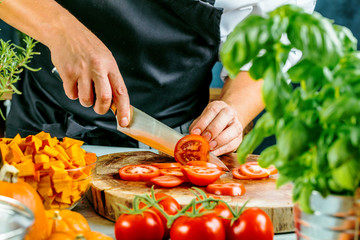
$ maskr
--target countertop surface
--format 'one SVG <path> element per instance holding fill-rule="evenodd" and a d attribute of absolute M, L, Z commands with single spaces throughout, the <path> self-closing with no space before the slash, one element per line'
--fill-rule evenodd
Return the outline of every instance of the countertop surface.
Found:
<path fill-rule="evenodd" d="M 115 239 L 114 232 L 114 222 L 108 220 L 97 214 L 94 210 L 92 206 L 85 197 L 73 210 L 80 213 L 87 219 L 92 230 L 95 231 L 101 232 Z M 93 152 L 100 156 L 113 153 L 133 151 L 142 151 L 145 149 L 127 148 L 118 147 L 96 146 L 84 145 L 83 147 L 86 151 Z M 276 234 L 274 238 L 276 240 L 295 240 L 296 238 L 295 233 L 285 233 L 283 234 Z M 150 150 L 156 152 L 156 150 Z"/>

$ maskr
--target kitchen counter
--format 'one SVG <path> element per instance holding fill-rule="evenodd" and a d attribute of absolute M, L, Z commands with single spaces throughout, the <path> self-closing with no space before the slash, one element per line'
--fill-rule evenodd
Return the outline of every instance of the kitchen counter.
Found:
<path fill-rule="evenodd" d="M 80 213 L 87 219 L 92 230 L 95 231 L 101 232 L 105 234 L 114 238 L 115 240 L 114 233 L 114 223 L 108 220 L 97 214 L 94 210 L 92 206 L 87 199 L 82 200 L 73 210 Z M 126 148 L 118 147 L 96 146 L 84 145 L 83 147 L 86 151 L 93 152 L 100 156 L 113 153 L 133 151 L 142 151 L 145 149 Z M 296 238 L 295 233 L 285 233 L 283 234 L 276 234 L 274 240 L 295 240 Z M 157 150 L 150 150 L 153 151 L 157 154 Z"/>

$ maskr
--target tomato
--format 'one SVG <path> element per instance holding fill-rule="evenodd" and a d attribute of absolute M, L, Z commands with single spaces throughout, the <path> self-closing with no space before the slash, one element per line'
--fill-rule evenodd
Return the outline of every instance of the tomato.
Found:
<path fill-rule="evenodd" d="M 212 183 L 214 184 L 210 184 L 206 187 L 206 191 L 213 194 L 220 195 L 240 196 L 244 194 L 245 194 L 245 188 L 243 184 L 239 183 Z"/>
<path fill-rule="evenodd" d="M 233 214 L 232 213 L 229 209 L 227 205 L 224 203 L 220 203 L 212 210 L 215 211 L 215 215 L 217 215 L 220 219 L 222 222 L 223 226 L 225 230 L 226 235 L 230 230 L 231 219 L 233 218 Z"/>
<path fill-rule="evenodd" d="M 131 181 L 148 181 L 152 178 L 156 177 L 160 175 L 160 173 L 159 169 L 153 166 L 144 164 L 140 164 L 138 165 L 128 165 L 121 168 L 120 167 L 119 174 L 121 179 Z"/>
<path fill-rule="evenodd" d="M 180 168 L 182 165 L 180 163 L 176 162 L 173 162 L 169 163 L 151 163 L 151 165 L 160 169 L 164 169 L 165 167 L 165 169 L 174 168 Z"/>
<path fill-rule="evenodd" d="M 188 161 L 186 165 L 191 166 L 199 166 L 211 168 L 219 168 L 217 169 L 222 170 L 222 168 L 212 163 L 203 161 L 190 161 L 189 163 Z"/>
<path fill-rule="evenodd" d="M 220 170 L 217 168 L 212 168 L 197 166 L 186 166 L 182 168 L 182 169 L 184 176 L 193 184 L 199 186 L 205 186 L 212 183 L 218 179 L 224 172 Z"/>
<path fill-rule="evenodd" d="M 235 222 L 230 226 L 230 229 L 227 233 L 227 240 L 238 240 L 242 239 L 251 240 L 272 240 L 274 236 L 273 224 L 272 224 L 271 220 L 267 214 L 262 210 L 258 208 L 250 208 L 245 210 Z"/>
<path fill-rule="evenodd" d="M 269 176 L 269 171 L 265 170 L 267 169 L 262 168 L 257 164 L 250 163 L 246 163 L 241 165 L 240 166 L 240 171 L 245 175 L 252 179 L 264 178 Z"/>
<path fill-rule="evenodd" d="M 173 175 L 162 175 L 164 176 L 159 176 L 151 179 L 150 181 L 154 183 L 156 185 L 161 187 L 165 187 L 169 188 L 178 186 L 179 185 L 184 182 L 184 178 L 175 176 Z"/>
<path fill-rule="evenodd" d="M 185 166 L 187 162 L 192 161 L 209 161 L 210 148 L 209 144 L 205 138 L 199 135 L 191 134 L 185 136 L 178 141 L 176 145 L 174 150 L 174 154 L 175 160 Z"/>
<path fill-rule="evenodd" d="M 154 196 L 156 200 L 163 199 L 158 202 L 158 203 L 168 215 L 175 215 L 178 211 L 182 210 L 180 205 L 177 201 L 176 199 L 169 195 L 164 193 L 156 193 L 155 196 Z M 170 235 L 170 230 L 167 226 L 167 220 L 163 215 L 157 208 L 153 207 L 149 208 L 157 213 L 161 220 L 164 230 L 164 239 L 168 240 Z M 145 203 L 140 203 L 139 207 L 141 208 L 145 207 Z"/>
<path fill-rule="evenodd" d="M 267 168 L 266 168 L 269 172 L 270 175 L 273 175 L 278 173 L 278 170 L 274 167 L 276 166 L 271 166 Z"/>
<path fill-rule="evenodd" d="M 196 217 L 191 217 L 184 215 L 176 219 L 173 224 L 170 230 L 170 236 L 171 240 L 195 240 L 199 239 L 220 240 L 225 240 L 225 230 L 220 219 L 214 214 L 206 214 Z"/>
<path fill-rule="evenodd" d="M 148 209 L 143 212 L 138 214 L 121 214 L 117 220 L 115 224 L 115 234 L 116 240 L 161 240 L 164 235 L 164 229 L 160 217 L 153 211 Z"/>
<path fill-rule="evenodd" d="M 235 168 L 232 171 L 233 177 L 240 180 L 249 180 L 250 178 L 242 173 L 239 167 Z"/>
<path fill-rule="evenodd" d="M 178 168 L 166 168 L 160 169 L 160 175 L 170 175 L 180 177 L 184 177 L 184 176 L 182 172 L 180 167 Z"/>

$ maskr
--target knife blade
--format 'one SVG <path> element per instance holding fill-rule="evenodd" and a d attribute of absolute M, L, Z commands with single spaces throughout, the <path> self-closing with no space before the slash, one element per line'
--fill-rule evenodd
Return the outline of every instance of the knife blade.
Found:
<path fill-rule="evenodd" d="M 164 153 L 174 157 L 174 150 L 177 143 L 184 136 L 180 133 L 159 121 L 140 110 L 133 106 L 131 106 L 131 117 L 129 125 L 126 127 L 121 127 L 117 121 L 117 130 L 147 145 Z M 228 167 L 216 156 L 210 152 L 209 162 L 214 164 L 218 166 L 227 171 L 229 171 Z M 112 104 L 111 108 L 117 120 L 116 114 L 116 108 L 114 104 Z"/>
<path fill-rule="evenodd" d="M 159 151 L 174 157 L 174 151 L 176 144 L 184 135 L 164 124 L 140 110 L 131 105 L 131 117 L 130 122 L 128 126 L 124 128 L 119 125 L 118 120 L 116 114 L 116 108 L 113 103 L 110 108 L 115 116 L 117 124 L 117 130 Z M 229 171 L 228 167 L 216 156 L 210 152 L 209 162 L 214 164 L 218 166 L 227 171 Z M 55 66 L 52 70 L 52 72 L 61 82 L 62 80 Z"/>

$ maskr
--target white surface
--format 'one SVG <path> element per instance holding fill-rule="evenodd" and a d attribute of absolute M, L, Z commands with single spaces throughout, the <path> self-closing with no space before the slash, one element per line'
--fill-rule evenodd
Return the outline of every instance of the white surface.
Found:
<path fill-rule="evenodd" d="M 113 222 L 102 217 L 95 212 L 92 206 L 88 201 L 89 200 L 84 199 L 83 201 L 76 206 L 73 210 L 78 212 L 82 214 L 88 221 L 90 226 L 93 231 L 97 231 L 105 234 L 115 239 L 114 230 L 114 222 Z M 96 153 L 97 156 L 100 156 L 108 154 L 121 152 L 138 151 L 143 151 L 148 149 L 125 148 L 119 147 L 97 146 L 84 145 L 83 148 L 87 151 Z M 296 238 L 295 233 L 288 233 L 284 234 L 276 234 L 273 240 L 295 240 Z M 153 150 L 154 152 L 157 150 Z"/>

